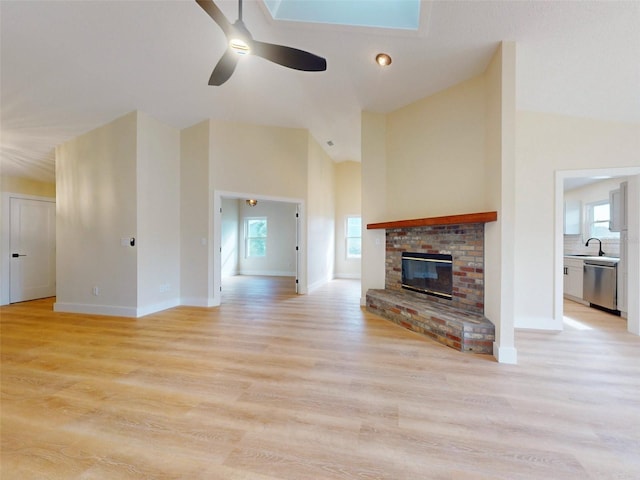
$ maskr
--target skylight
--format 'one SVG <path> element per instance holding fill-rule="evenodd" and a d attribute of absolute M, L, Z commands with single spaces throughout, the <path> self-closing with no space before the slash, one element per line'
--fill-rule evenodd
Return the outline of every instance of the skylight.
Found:
<path fill-rule="evenodd" d="M 292 21 L 370 27 L 417 30 L 419 26 L 420 14 L 420 0 L 277 0 L 263 0 L 274 19 Z"/>

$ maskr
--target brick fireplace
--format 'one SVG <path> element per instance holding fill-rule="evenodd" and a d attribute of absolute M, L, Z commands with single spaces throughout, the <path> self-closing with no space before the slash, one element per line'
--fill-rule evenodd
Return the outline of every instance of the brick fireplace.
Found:
<path fill-rule="evenodd" d="M 471 214 L 375 224 L 369 224 L 367 228 L 386 228 L 385 290 L 370 290 L 367 294 L 367 309 L 411 330 L 425 335 L 458 350 L 479 353 L 491 353 L 494 339 L 494 326 L 484 315 L 484 226 L 487 221 L 494 221 L 497 217 L 496 211 L 479 214 Z M 401 266 L 403 252 L 451 255 L 453 260 L 452 269 L 452 298 L 442 298 L 402 288 Z"/>
<path fill-rule="evenodd" d="M 476 224 L 432 226 L 386 229 L 385 289 L 397 291 L 401 291 L 405 294 L 424 299 L 424 294 L 405 290 L 401 287 L 401 258 L 403 252 L 450 254 L 453 258 L 453 291 L 451 300 L 428 296 L 427 300 L 479 313 L 484 312 L 484 223 L 474 223 Z"/>

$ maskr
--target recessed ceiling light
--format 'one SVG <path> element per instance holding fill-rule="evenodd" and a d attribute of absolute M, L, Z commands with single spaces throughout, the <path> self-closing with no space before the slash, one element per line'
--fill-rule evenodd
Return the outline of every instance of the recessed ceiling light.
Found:
<path fill-rule="evenodd" d="M 376 55 L 375 59 L 379 66 L 387 66 L 391 64 L 392 63 L 392 59 L 391 58 L 388 54 L 384 53 L 380 53 Z"/>

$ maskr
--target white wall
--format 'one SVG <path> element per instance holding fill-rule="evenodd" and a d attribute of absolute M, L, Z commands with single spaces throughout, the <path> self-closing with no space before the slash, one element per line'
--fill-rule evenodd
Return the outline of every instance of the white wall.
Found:
<path fill-rule="evenodd" d="M 608 122 L 550 114 L 521 111 L 517 113 L 516 187 L 515 286 L 516 328 L 562 329 L 562 317 L 554 312 L 554 302 L 560 303 L 562 297 L 561 274 L 562 238 L 557 239 L 560 248 L 556 248 L 556 200 L 561 204 L 562 198 L 556 199 L 555 172 L 585 169 L 601 169 L 640 166 L 640 125 Z"/>
<path fill-rule="evenodd" d="M 239 200 L 238 244 L 239 248 L 239 274 L 247 275 L 296 276 L 296 204 L 261 200 L 253 207 L 248 206 L 244 200 Z M 244 241 L 244 220 L 249 217 L 267 217 L 267 239 L 266 256 L 247 258 Z"/>
<path fill-rule="evenodd" d="M 54 309 L 61 311 L 75 311 L 105 313 L 135 317 L 137 308 L 137 247 L 121 246 L 121 238 L 137 237 L 137 194 L 136 190 L 137 114 L 133 112 L 57 147 L 56 154 L 57 216 L 56 220 L 57 268 L 57 299 Z M 98 288 L 99 295 L 91 294 L 94 287 Z"/>
<path fill-rule="evenodd" d="M 346 216 L 361 216 L 361 198 L 362 194 L 361 183 L 362 168 L 360 162 L 347 161 L 338 163 L 334 167 L 336 193 L 335 197 L 336 211 L 336 222 L 335 229 L 336 233 L 335 252 L 335 276 L 339 278 L 361 278 L 361 258 L 347 258 L 346 245 Z"/>
<path fill-rule="evenodd" d="M 138 316 L 172 307 L 180 304 L 180 131 L 162 123 L 141 112 L 138 112 L 137 167 L 137 277 L 137 300 Z"/>
<path fill-rule="evenodd" d="M 221 198 L 222 207 L 221 228 L 221 274 L 222 278 L 239 274 L 239 258 L 240 242 L 240 205 L 241 199 L 231 198 Z"/>

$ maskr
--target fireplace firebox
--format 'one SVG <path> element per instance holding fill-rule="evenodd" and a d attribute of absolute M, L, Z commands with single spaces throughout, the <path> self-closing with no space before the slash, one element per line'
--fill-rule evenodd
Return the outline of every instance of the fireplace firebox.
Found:
<path fill-rule="evenodd" d="M 402 279 L 402 288 L 446 299 L 451 299 L 453 291 L 452 270 L 453 259 L 452 255 L 442 254 L 433 254 L 413 252 L 403 252 L 401 269 Z"/>

